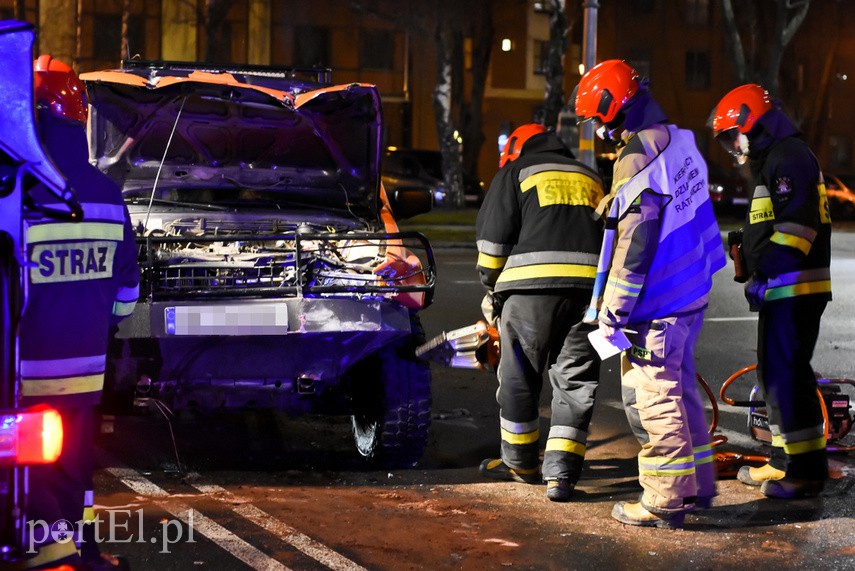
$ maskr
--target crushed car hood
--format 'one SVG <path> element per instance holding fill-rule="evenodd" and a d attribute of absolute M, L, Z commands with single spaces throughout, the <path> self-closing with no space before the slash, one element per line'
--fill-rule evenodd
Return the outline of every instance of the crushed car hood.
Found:
<path fill-rule="evenodd" d="M 380 98 L 375 86 L 366 84 L 335 85 L 297 79 L 291 74 L 242 69 L 238 71 L 199 69 L 196 64 L 133 67 L 82 74 L 90 99 L 90 157 L 97 167 L 119 182 L 125 191 L 138 191 L 152 188 L 191 187 L 210 189 L 245 189 L 279 193 L 297 207 L 319 207 L 376 219 L 379 215 L 379 173 L 382 118 Z"/>

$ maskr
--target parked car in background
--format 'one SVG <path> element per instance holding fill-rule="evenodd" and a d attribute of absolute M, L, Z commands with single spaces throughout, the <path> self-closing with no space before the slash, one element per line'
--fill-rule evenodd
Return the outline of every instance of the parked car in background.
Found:
<path fill-rule="evenodd" d="M 851 219 L 855 218 L 855 175 L 843 175 L 831 174 L 823 172 L 826 185 L 826 192 L 830 211 L 832 218 L 845 219 Z"/>
<path fill-rule="evenodd" d="M 714 163 L 708 163 L 709 181 L 709 194 L 715 211 L 721 214 L 744 215 L 749 203 L 748 182 L 741 176 L 737 170 L 732 168 L 726 169 Z"/>
<path fill-rule="evenodd" d="M 443 176 L 441 153 L 437 151 L 420 149 L 403 149 L 391 147 L 387 152 L 387 156 L 390 154 L 413 158 L 418 161 L 429 176 L 439 180 L 442 187 L 442 200 L 436 199 L 435 204 L 440 207 L 448 203 L 445 193 L 444 174 Z M 466 206 L 479 206 L 483 200 L 486 189 L 485 183 L 470 173 L 464 173 L 464 198 Z"/>
<path fill-rule="evenodd" d="M 419 189 L 430 194 L 433 204 L 440 207 L 447 203 L 447 190 L 441 177 L 435 176 L 428 172 L 417 156 L 412 151 L 395 148 L 389 148 L 384 154 L 381 165 L 382 181 L 387 192 L 393 192 L 397 189 L 405 188 L 411 190 Z"/>

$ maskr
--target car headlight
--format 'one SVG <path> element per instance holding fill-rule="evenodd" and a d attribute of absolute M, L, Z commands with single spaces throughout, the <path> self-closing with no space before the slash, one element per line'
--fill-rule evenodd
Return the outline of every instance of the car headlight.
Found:
<path fill-rule="evenodd" d="M 709 192 L 712 194 L 723 194 L 724 190 L 724 186 L 720 184 L 710 183 L 709 186 Z"/>

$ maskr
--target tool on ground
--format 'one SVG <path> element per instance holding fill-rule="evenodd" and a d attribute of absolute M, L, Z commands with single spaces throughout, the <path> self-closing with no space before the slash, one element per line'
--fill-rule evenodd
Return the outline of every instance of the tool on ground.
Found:
<path fill-rule="evenodd" d="M 500 355 L 498 330 L 482 320 L 474 324 L 439 334 L 416 348 L 416 356 L 454 368 L 480 369 L 494 371 L 497 367 Z M 855 445 L 843 441 L 855 423 L 852 398 L 843 389 L 843 385 L 855 386 L 855 380 L 844 378 L 831 379 L 818 377 L 818 393 L 823 414 L 828 451 L 833 453 L 855 451 Z M 754 385 L 747 400 L 734 400 L 726 395 L 728 389 L 738 379 L 756 370 L 757 364 L 752 364 L 737 371 L 724 381 L 719 392 L 719 398 L 727 405 L 748 408 L 747 427 L 754 440 L 769 444 L 772 440 L 767 413 L 759 385 Z M 734 477 L 742 465 L 760 466 L 769 462 L 769 456 L 760 454 L 745 454 L 733 451 L 715 451 L 714 458 L 718 478 Z M 727 437 L 716 432 L 719 416 L 718 402 L 709 385 L 701 375 L 697 374 L 697 381 L 708 397 L 712 410 L 712 418 L 709 431 L 713 448 L 727 443 Z"/>
<path fill-rule="evenodd" d="M 855 451 L 855 446 L 843 440 L 851 430 L 854 419 L 850 396 L 842 390 L 845 384 L 855 387 L 855 380 L 843 378 L 833 379 L 817 377 L 818 386 L 817 390 L 823 415 L 828 452 L 834 453 Z M 756 370 L 757 364 L 752 364 L 737 371 L 724 381 L 719 392 L 719 398 L 727 405 L 748 408 L 747 428 L 754 439 L 771 445 L 772 437 L 769 427 L 768 416 L 759 386 L 754 384 L 748 400 L 734 400 L 726 395 L 728 389 L 733 382 L 747 374 Z M 714 458 L 718 478 L 735 477 L 741 465 L 751 465 L 758 466 L 768 463 L 770 456 L 742 454 L 732 451 L 720 451 L 715 453 Z M 727 443 L 727 436 L 715 433 L 718 421 L 718 404 L 707 383 L 699 373 L 697 380 L 706 393 L 712 405 L 713 416 L 709 432 L 712 438 L 713 447 Z"/>

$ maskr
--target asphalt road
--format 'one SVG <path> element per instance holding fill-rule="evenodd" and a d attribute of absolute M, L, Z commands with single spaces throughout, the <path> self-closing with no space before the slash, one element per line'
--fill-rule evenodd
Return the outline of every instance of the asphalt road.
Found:
<path fill-rule="evenodd" d="M 485 371 L 452 369 L 433 364 L 433 408 L 430 444 L 419 466 L 407 471 L 376 471 L 365 465 L 353 448 L 348 419 L 292 418 L 265 412 L 187 418 L 154 411 L 146 415 L 105 416 L 100 429 L 96 500 L 105 550 L 127 555 L 134 569 L 544 569 L 726 569 L 752 566 L 783 569 L 855 569 L 855 455 L 835 455 L 832 461 L 834 479 L 820 499 L 775 502 L 731 479 L 720 480 L 716 508 L 689 517 L 684 531 L 642 529 L 622 525 L 608 517 L 614 501 L 637 498 L 635 455 L 638 446 L 629 432 L 620 404 L 616 357 L 604 362 L 586 469 L 575 502 L 557 505 L 545 499 L 543 486 L 482 481 L 476 471 L 481 460 L 499 452 L 495 375 Z M 697 351 L 698 368 L 717 396 L 721 383 L 735 371 L 754 362 L 755 316 L 749 313 L 729 267 L 717 275 L 706 323 Z M 826 313 L 814 361 L 815 368 L 826 377 L 855 377 L 852 332 L 855 234 L 840 232 L 834 238 L 834 300 Z M 436 246 L 440 277 L 435 303 L 421 314 L 428 336 L 478 321 L 482 290 L 474 270 L 474 249 Z M 729 440 L 719 450 L 764 454 L 764 446 L 748 435 L 745 409 L 721 404 L 718 433 Z M 746 397 L 753 380 L 735 381 L 733 397 Z M 545 384 L 542 402 L 543 430 L 548 426 L 549 383 Z"/>

